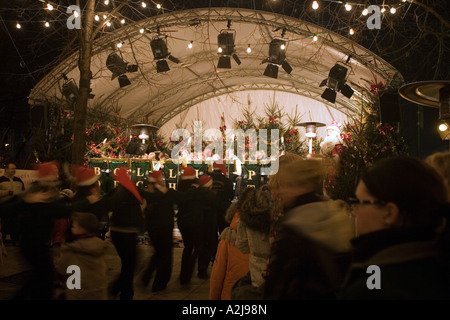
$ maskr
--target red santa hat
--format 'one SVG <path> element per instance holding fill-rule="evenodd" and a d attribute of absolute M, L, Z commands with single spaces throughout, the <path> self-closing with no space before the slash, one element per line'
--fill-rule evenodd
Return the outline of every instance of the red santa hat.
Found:
<path fill-rule="evenodd" d="M 213 170 L 216 171 L 220 170 L 224 176 L 225 174 L 226 176 L 226 165 L 224 163 L 220 163 L 214 162 L 213 165 Z"/>
<path fill-rule="evenodd" d="M 99 180 L 100 176 L 95 174 L 95 172 L 92 168 L 82 167 L 84 166 L 70 165 L 66 163 L 63 166 L 63 170 L 68 179 L 73 182 L 79 187 L 88 186 L 92 185 Z"/>
<path fill-rule="evenodd" d="M 202 175 L 199 180 L 199 185 L 206 188 L 212 186 L 213 181 L 210 175 L 204 174 L 206 175 Z"/>
<path fill-rule="evenodd" d="M 149 182 L 159 182 L 163 180 L 163 174 L 162 172 L 158 170 L 159 171 L 152 171 L 149 176 L 148 179 Z"/>
<path fill-rule="evenodd" d="M 38 176 L 37 181 L 38 181 L 43 184 L 53 185 L 57 185 L 59 182 L 59 175 L 58 162 L 56 161 L 49 161 L 51 162 L 40 163 L 42 164 L 37 164 L 33 166 L 35 170 L 38 170 Z"/>
<path fill-rule="evenodd" d="M 115 175 L 120 185 L 121 185 L 126 189 L 132 193 L 141 204 L 143 203 L 143 202 L 142 198 L 137 189 L 137 188 L 130 178 L 128 174 L 127 170 L 125 167 L 121 167 L 116 171 Z"/>
<path fill-rule="evenodd" d="M 336 120 L 333 120 L 331 123 L 331 125 L 327 127 L 327 130 L 335 130 L 340 132 L 341 128 L 341 124 Z"/>
<path fill-rule="evenodd" d="M 183 168 L 183 170 L 181 178 L 183 180 L 192 180 L 196 178 L 196 175 L 195 170 L 191 167 L 187 166 Z"/>

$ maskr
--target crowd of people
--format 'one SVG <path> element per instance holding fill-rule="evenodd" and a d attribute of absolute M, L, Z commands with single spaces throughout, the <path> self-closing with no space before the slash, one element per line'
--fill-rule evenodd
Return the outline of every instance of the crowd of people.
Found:
<path fill-rule="evenodd" d="M 289 153 L 280 157 L 278 172 L 270 177 L 267 184 L 257 189 L 248 187 L 241 190 L 233 190 L 233 183 L 224 174 L 224 165 L 214 164 L 214 170 L 198 178 L 192 168 L 184 167 L 176 190 L 167 188 L 161 171 L 151 172 L 141 189 L 137 188 L 126 168 L 119 168 L 112 177 L 118 181 L 118 186 L 106 193 L 101 191 L 97 176 L 91 168 L 49 162 L 37 165 L 38 179 L 26 188 L 21 180 L 15 176 L 15 165 L 10 162 L 0 180 L 0 215 L 3 238 L 9 234 L 12 243 L 19 245 L 32 270 L 32 276 L 15 298 L 20 299 L 54 299 L 55 274 L 67 278 L 66 268 L 75 265 L 82 269 L 83 276 L 80 290 L 66 290 L 63 299 L 110 299 L 133 300 L 138 233 L 147 232 L 154 250 L 140 280 L 146 288 L 152 279 L 151 292 L 164 291 L 173 275 L 173 229 L 176 222 L 182 236 L 183 246 L 179 284 L 188 285 L 195 274 L 202 279 L 209 279 L 211 300 L 244 300 L 319 299 L 323 300 L 388 299 L 450 299 L 450 227 L 447 221 L 450 213 L 450 152 L 438 152 L 424 160 L 409 156 L 387 158 L 376 162 L 362 173 L 353 198 L 334 200 L 324 195 L 323 184 L 326 169 L 319 159 L 305 159 Z M 108 286 L 105 256 L 109 245 L 113 246 L 120 258 L 121 265 L 119 277 Z M 62 187 L 61 170 L 71 187 Z M 59 249 L 56 259 L 51 253 L 51 247 Z M 105 235 L 108 230 L 111 242 Z"/>

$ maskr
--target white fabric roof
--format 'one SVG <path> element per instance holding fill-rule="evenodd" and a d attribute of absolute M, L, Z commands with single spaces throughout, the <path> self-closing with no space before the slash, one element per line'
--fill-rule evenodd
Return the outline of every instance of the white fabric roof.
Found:
<path fill-rule="evenodd" d="M 122 27 L 95 41 L 91 67 L 93 77 L 91 84 L 94 99 L 89 100 L 89 107 L 107 106 L 132 123 L 148 123 L 160 127 L 160 133 L 167 136 L 177 125 L 184 124 L 189 131 L 194 120 L 202 120 L 205 128 L 219 128 L 221 115 L 225 115 L 227 126 L 231 127 L 233 120 L 239 118 L 242 107 L 250 104 L 262 116 L 265 105 L 276 101 L 289 115 L 296 111 L 303 116 L 301 121 L 317 121 L 329 124 L 333 120 L 344 122 L 350 117 L 358 115 L 376 100 L 370 92 L 370 85 L 379 83 L 388 84 L 394 79 L 402 81 L 400 74 L 389 64 L 371 52 L 348 39 L 318 26 L 293 18 L 272 13 L 245 9 L 211 8 L 173 12 L 142 20 Z M 30 96 L 30 104 L 40 104 L 53 97 L 61 97 L 60 88 L 63 82 L 62 73 L 78 82 L 79 74 L 77 67 L 78 54 L 74 54 L 63 62 L 36 85 Z M 350 55 L 347 84 L 355 91 L 350 100 L 338 93 L 336 103 L 332 104 L 320 97 L 325 87 L 319 87 L 320 82 L 327 77 L 330 69 L 337 62 L 345 63 Z M 277 80 L 263 75 L 266 64 L 260 64 L 268 55 L 269 43 L 274 38 L 280 38 L 283 29 L 287 46 L 286 59 L 293 68 L 292 74 L 288 74 L 280 67 Z M 232 58 L 232 69 L 218 69 L 217 36 L 221 30 L 227 29 L 227 22 L 231 20 L 231 29 L 236 31 L 235 49 L 242 63 L 238 66 Z M 123 40 L 123 47 L 116 50 L 127 63 L 139 65 L 139 72 L 127 74 L 132 84 L 123 88 L 119 87 L 117 79 L 111 80 L 111 73 L 106 67 L 107 56 L 112 52 L 113 44 Z M 167 35 L 168 51 L 182 62 L 178 64 L 168 61 L 171 70 L 163 73 L 156 73 L 156 66 L 149 44 L 159 27 L 161 34 Z M 186 48 L 191 40 L 194 44 L 192 49 Z M 246 51 L 248 45 L 253 49 L 249 55 Z M 139 31 L 142 27 L 147 31 L 143 35 Z M 319 129 L 319 138 L 326 131 Z M 313 41 L 314 34 L 319 37 L 319 41 Z"/>

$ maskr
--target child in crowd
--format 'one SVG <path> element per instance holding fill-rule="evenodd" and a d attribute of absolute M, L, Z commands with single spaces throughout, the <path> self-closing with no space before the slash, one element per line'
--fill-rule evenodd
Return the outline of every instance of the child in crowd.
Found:
<path fill-rule="evenodd" d="M 69 300 L 107 300 L 107 268 L 105 259 L 105 255 L 107 250 L 107 243 L 98 237 L 98 230 L 99 222 L 97 217 L 93 213 L 75 212 L 72 215 L 71 233 L 75 239 L 71 242 L 67 242 L 61 246 L 60 257 L 55 266 L 58 273 L 67 278 L 67 280 L 74 288 L 72 289 L 66 285 L 64 295 L 64 299 Z M 70 276 L 76 273 L 72 270 L 68 270 L 68 266 L 75 266 L 79 267 L 79 286 L 77 286 L 76 279 L 71 279 Z"/>

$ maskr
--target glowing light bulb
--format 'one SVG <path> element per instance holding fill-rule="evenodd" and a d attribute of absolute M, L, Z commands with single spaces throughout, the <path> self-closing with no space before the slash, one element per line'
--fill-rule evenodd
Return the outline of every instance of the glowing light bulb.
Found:
<path fill-rule="evenodd" d="M 121 48 L 123 46 L 122 42 L 120 42 L 116 44 L 117 48 Z"/>
<path fill-rule="evenodd" d="M 142 2 L 141 5 L 143 8 L 146 8 L 147 4 L 144 2 Z"/>
<path fill-rule="evenodd" d="M 448 125 L 443 123 L 439 125 L 438 129 L 443 132 L 444 130 L 445 132 L 448 128 Z"/>
<path fill-rule="evenodd" d="M 17 23 L 16 26 L 17 29 L 21 29 L 21 27 L 20 23 Z"/>
<path fill-rule="evenodd" d="M 349 4 L 345 4 L 345 7 L 346 11 L 350 11 L 352 8 L 353 7 Z"/>
<path fill-rule="evenodd" d="M 314 35 L 316 36 L 313 36 L 313 40 L 315 43 L 318 39 L 318 36 Z"/>
<path fill-rule="evenodd" d="M 247 53 L 251 53 L 252 50 L 249 44 L 248 47 L 246 50 Z"/>
<path fill-rule="evenodd" d="M 47 20 L 44 24 L 46 28 L 47 26 L 47 28 L 51 26 L 50 25 L 48 21 Z"/>
<path fill-rule="evenodd" d="M 119 22 L 121 22 L 121 24 L 125 24 L 125 19 L 123 19 Z"/>
<path fill-rule="evenodd" d="M 386 10 L 384 7 L 379 11 L 382 13 L 384 13 Z"/>
<path fill-rule="evenodd" d="M 286 48 L 287 47 L 283 44 L 281 44 L 280 47 L 281 50 L 285 50 Z"/>
<path fill-rule="evenodd" d="M 107 15 L 103 15 L 103 19 L 107 19 Z"/>
<path fill-rule="evenodd" d="M 350 35 L 354 35 L 355 32 L 354 31 L 352 28 L 350 28 L 349 33 Z"/>
<path fill-rule="evenodd" d="M 223 50 L 220 46 L 218 49 L 219 54 L 220 52 L 221 54 Z"/>
<path fill-rule="evenodd" d="M 189 44 L 188 43 L 188 48 L 191 49 L 193 48 L 193 43 L 191 40 Z"/>
<path fill-rule="evenodd" d="M 313 1 L 312 6 L 313 9 L 316 10 L 319 8 L 319 5 L 317 1 Z"/>
<path fill-rule="evenodd" d="M 47 4 L 47 8 L 50 12 L 51 11 L 55 8 L 49 3 Z"/>
<path fill-rule="evenodd" d="M 101 20 L 100 19 L 98 15 L 95 15 L 94 19 L 97 21 Z"/>
<path fill-rule="evenodd" d="M 138 31 L 142 34 L 143 34 L 145 30 L 142 28 Z"/>
<path fill-rule="evenodd" d="M 158 4 L 156 5 L 157 9 L 161 9 L 162 8 L 161 4 Z"/>
<path fill-rule="evenodd" d="M 368 9 L 367 8 L 362 11 L 362 15 L 366 16 L 368 13 Z"/>
<path fill-rule="evenodd" d="M 109 3 L 109 0 L 105 0 L 104 3 L 106 5 L 110 4 Z"/>
<path fill-rule="evenodd" d="M 108 21 L 107 20 L 106 24 L 109 28 L 111 25 L 112 24 Z"/>
<path fill-rule="evenodd" d="M 396 12 L 396 8 L 394 7 L 393 7 L 390 9 L 390 13 L 393 14 L 397 13 Z"/>

